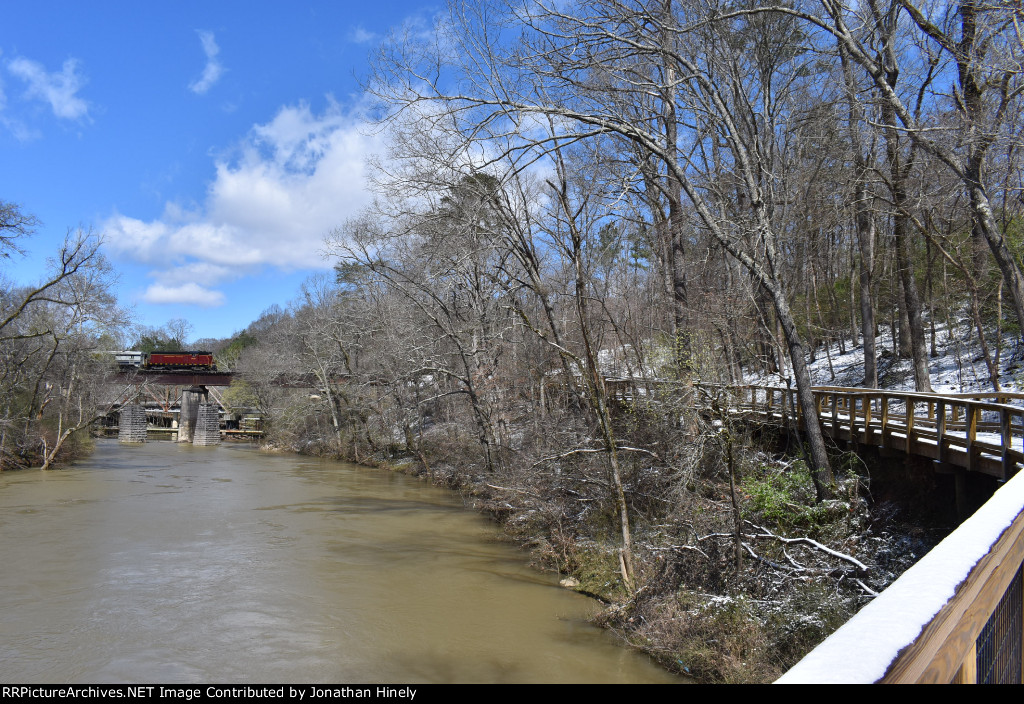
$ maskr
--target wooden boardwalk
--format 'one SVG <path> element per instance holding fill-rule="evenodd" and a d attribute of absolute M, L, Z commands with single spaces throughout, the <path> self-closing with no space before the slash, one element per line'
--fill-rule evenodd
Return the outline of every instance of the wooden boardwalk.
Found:
<path fill-rule="evenodd" d="M 937 394 L 825 386 L 813 388 L 815 408 L 824 432 L 838 442 L 879 447 L 957 467 L 958 505 L 961 479 L 970 471 L 993 476 L 1006 482 L 984 506 L 873 601 L 778 681 L 790 683 L 950 682 L 963 683 L 1024 683 L 1024 472 L 1010 480 L 1024 464 L 1024 394 L 1006 393 Z M 662 393 L 690 399 L 700 408 L 717 408 L 720 419 L 732 418 L 793 429 L 803 424 L 795 389 L 755 385 L 727 386 L 611 378 L 604 380 L 611 398 L 626 404 L 645 398 L 655 401 Z"/>
<path fill-rule="evenodd" d="M 1001 392 L 957 394 L 939 394 L 856 388 L 820 386 L 814 388 L 815 408 L 824 432 L 836 441 L 873 446 L 917 456 L 1006 480 L 1015 474 L 1024 464 L 1024 394 Z M 696 403 L 709 405 L 713 400 L 732 415 L 782 427 L 791 427 L 794 421 L 803 426 L 795 388 L 756 385 L 728 386 L 693 384 Z M 608 378 L 606 384 L 610 394 L 621 401 L 629 401 L 645 393 L 655 393 L 657 387 L 680 386 L 677 382 L 654 381 L 650 382 Z"/>

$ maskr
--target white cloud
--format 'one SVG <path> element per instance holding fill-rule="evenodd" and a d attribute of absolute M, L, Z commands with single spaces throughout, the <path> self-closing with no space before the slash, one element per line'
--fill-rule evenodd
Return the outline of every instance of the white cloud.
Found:
<path fill-rule="evenodd" d="M 350 31 L 349 36 L 350 41 L 357 44 L 367 44 L 379 42 L 381 36 L 378 34 L 368 30 L 361 26 L 358 26 Z"/>
<path fill-rule="evenodd" d="M 29 85 L 24 94 L 26 98 L 39 100 L 48 103 L 58 118 L 74 120 L 88 117 L 88 103 L 76 95 L 86 80 L 78 73 L 79 65 L 77 59 L 69 59 L 64 62 L 60 72 L 48 73 L 41 63 L 22 57 L 9 60 L 7 64 L 8 71 Z"/>
<path fill-rule="evenodd" d="M 333 100 L 321 114 L 315 114 L 306 103 L 281 108 L 270 123 L 255 125 L 230 158 L 217 159 L 204 202 L 197 208 L 186 208 L 168 202 L 160 219 L 146 221 L 118 213 L 103 223 L 109 251 L 117 255 L 151 265 L 156 282 L 144 295 L 148 302 L 178 294 L 180 303 L 197 290 L 212 296 L 209 286 L 270 267 L 286 271 L 330 268 L 321 253 L 325 235 L 359 212 L 371 200 L 365 186 L 364 167 L 367 156 L 378 150 L 376 140 L 361 133 L 363 124 L 358 115 L 346 114 Z"/>
<path fill-rule="evenodd" d="M 187 86 L 196 94 L 205 94 L 219 79 L 223 73 L 224 68 L 217 58 L 220 50 L 215 40 L 213 33 L 209 31 L 197 30 L 205 54 L 207 58 L 207 62 L 200 77 Z"/>
<path fill-rule="evenodd" d="M 186 264 L 162 271 L 155 271 L 150 274 L 158 279 L 159 283 L 169 286 L 178 286 L 199 281 L 207 285 L 211 285 L 236 279 L 242 275 L 242 269 L 205 262 L 191 262 Z"/>
<path fill-rule="evenodd" d="M 42 135 L 40 131 L 30 127 L 20 120 L 0 114 L 0 124 L 7 128 L 18 141 L 23 142 L 28 142 L 40 138 Z"/>
<path fill-rule="evenodd" d="M 178 286 L 170 286 L 157 283 L 148 287 L 142 298 L 147 302 L 155 304 L 190 304 L 205 307 L 216 307 L 225 304 L 225 297 L 223 292 L 207 289 L 195 283 L 188 283 Z"/>

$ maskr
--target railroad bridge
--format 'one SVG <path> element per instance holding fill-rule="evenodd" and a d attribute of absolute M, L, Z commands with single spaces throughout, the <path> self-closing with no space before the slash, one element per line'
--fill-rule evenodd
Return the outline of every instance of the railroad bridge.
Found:
<path fill-rule="evenodd" d="M 178 407 L 177 440 L 198 445 L 218 445 L 221 439 L 220 414 L 224 408 L 221 390 L 231 384 L 233 373 L 210 370 L 176 369 L 122 369 L 118 375 L 128 382 L 119 404 L 118 437 L 121 442 L 132 444 L 145 442 L 148 436 L 146 402 L 153 404 L 164 414 L 170 414 L 174 407 Z"/>
<path fill-rule="evenodd" d="M 177 441 L 208 445 L 219 443 L 222 435 L 253 437 L 262 434 L 258 422 L 253 426 L 236 429 L 220 430 L 220 414 L 227 411 L 223 401 L 223 391 L 231 384 L 234 377 L 234 372 L 199 369 L 154 369 L 123 367 L 116 373 L 124 385 L 124 391 L 112 407 L 119 410 L 117 429 L 120 441 L 130 444 L 145 442 L 147 438 L 147 404 L 150 408 L 149 415 L 162 415 L 169 425 L 173 413 L 177 415 Z M 290 388 L 318 388 L 319 382 L 315 374 L 296 372 L 279 375 L 270 382 L 276 386 Z M 345 381 L 348 376 L 338 376 L 334 380 Z M 166 432 L 174 432 L 168 424 Z"/>

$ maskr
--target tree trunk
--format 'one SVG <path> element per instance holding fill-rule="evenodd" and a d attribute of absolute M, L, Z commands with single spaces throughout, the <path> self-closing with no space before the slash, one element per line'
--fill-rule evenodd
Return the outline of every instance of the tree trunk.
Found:
<path fill-rule="evenodd" d="M 693 366 L 690 333 L 687 317 L 686 261 L 684 243 L 684 223 L 682 203 L 682 189 L 673 164 L 668 167 L 665 187 L 669 208 L 668 220 L 670 243 L 674 346 L 674 354 L 678 375 L 688 379 Z M 674 27 L 672 0 L 664 0 L 661 39 L 663 66 L 665 73 L 663 102 L 666 156 L 673 162 L 678 151 L 678 120 L 676 112 L 676 71 L 673 59 L 673 32 L 668 29 Z"/>
<path fill-rule="evenodd" d="M 872 292 L 872 285 L 874 258 L 875 224 L 874 216 L 867 206 L 868 191 L 864 183 L 860 181 L 857 186 L 856 205 L 857 236 L 860 253 L 860 268 L 859 272 L 861 325 L 863 340 L 864 366 L 864 385 L 870 388 L 878 388 L 878 380 L 876 338 L 876 325 Z"/>
<path fill-rule="evenodd" d="M 856 96 L 856 87 L 849 61 L 848 52 L 840 44 L 840 54 L 847 91 L 848 113 L 848 131 L 853 152 L 853 159 L 856 172 L 856 183 L 854 197 L 854 215 L 860 259 L 859 275 L 861 328 L 864 345 L 864 386 L 877 389 L 878 381 L 876 339 L 877 328 L 872 290 L 875 258 L 876 223 L 873 205 L 873 196 L 867 185 L 869 159 L 861 142 L 860 127 L 863 120 L 863 108 Z"/>
<path fill-rule="evenodd" d="M 889 168 L 889 184 L 894 208 L 893 219 L 893 234 L 895 242 L 897 268 L 902 286 L 903 298 L 914 370 L 915 387 L 918 392 L 931 392 L 926 341 L 923 322 L 922 307 L 914 273 L 913 249 L 909 230 L 908 214 L 907 179 L 914 162 L 916 146 L 912 145 L 907 164 L 903 163 L 895 110 L 887 102 L 883 102 L 881 109 L 886 152 Z M 890 88 L 895 89 L 899 74 L 894 58 L 886 76 Z M 901 319 L 901 353 L 903 345 L 903 323 Z M 891 47 L 891 35 L 886 37 L 887 48 Z"/>
<path fill-rule="evenodd" d="M 775 287 L 769 291 L 775 305 L 778 320 L 787 343 L 795 381 L 810 453 L 811 474 L 819 501 L 831 497 L 834 480 L 812 388 L 812 383 L 806 362 L 804 349 L 797 327 L 781 289 Z"/>
<path fill-rule="evenodd" d="M 975 175 L 968 189 L 972 213 L 997 263 L 1009 292 L 1019 326 L 1018 339 L 1024 339 L 1024 277 L 995 220 L 987 194 L 983 186 Z"/>

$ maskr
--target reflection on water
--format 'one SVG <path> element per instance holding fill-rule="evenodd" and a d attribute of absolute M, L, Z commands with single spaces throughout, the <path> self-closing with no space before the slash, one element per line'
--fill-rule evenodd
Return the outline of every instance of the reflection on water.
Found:
<path fill-rule="evenodd" d="M 618 682 L 673 681 L 643 656 L 618 646 L 606 633 L 584 622 L 594 604 L 557 586 L 555 578 L 524 567 L 525 555 L 497 540 L 495 527 L 463 508 L 457 497 L 404 476 L 332 462 L 260 454 L 241 445 L 199 449 L 162 441 L 130 448 L 105 440 L 90 459 L 66 471 L 0 473 L 0 680 L 7 682 L 191 681 L 304 682 Z"/>

